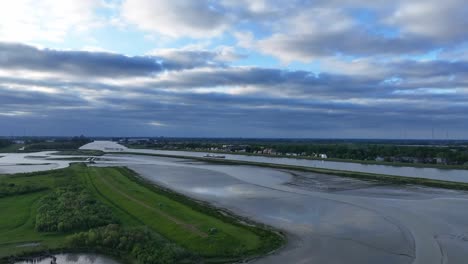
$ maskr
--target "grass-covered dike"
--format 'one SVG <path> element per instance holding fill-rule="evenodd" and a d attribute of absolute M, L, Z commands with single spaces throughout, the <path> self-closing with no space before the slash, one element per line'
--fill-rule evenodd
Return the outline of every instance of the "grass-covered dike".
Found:
<path fill-rule="evenodd" d="M 226 263 L 243 260 L 265 254 L 278 248 L 285 242 L 283 236 L 267 227 L 248 222 L 221 210 L 145 181 L 129 169 L 113 167 L 88 167 L 82 164 L 75 164 L 65 169 L 42 172 L 0 176 L 0 185 L 3 191 L 0 197 L 0 263 L 9 263 L 16 257 L 52 252 L 95 252 L 112 256 L 126 263 Z"/>

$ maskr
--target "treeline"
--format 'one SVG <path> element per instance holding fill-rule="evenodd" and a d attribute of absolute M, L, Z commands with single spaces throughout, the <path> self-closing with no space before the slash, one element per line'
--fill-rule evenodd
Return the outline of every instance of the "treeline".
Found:
<path fill-rule="evenodd" d="M 86 144 L 91 142 L 92 140 L 83 136 L 79 136 L 81 137 L 74 137 L 71 139 L 63 139 L 52 141 L 42 141 L 35 139 L 37 140 L 28 141 L 25 150 L 28 151 L 54 150 L 73 150 L 77 149 Z"/>
<path fill-rule="evenodd" d="M 0 198 L 13 195 L 17 195 L 35 192 L 41 191 L 46 189 L 47 188 L 42 186 L 36 185 L 24 185 L 22 184 L 20 185 L 13 183 L 0 182 Z"/>
<path fill-rule="evenodd" d="M 295 154 L 301 156 L 309 156 L 313 157 L 321 154 L 325 154 L 330 158 L 360 160 L 376 160 L 394 162 L 429 163 L 439 163 L 455 165 L 463 165 L 468 163 L 468 147 L 462 144 L 444 145 L 435 146 L 427 145 L 400 145 L 396 142 L 383 144 L 365 143 L 356 142 L 352 143 L 338 142 L 340 143 L 316 143 L 279 141 L 275 142 L 267 142 L 259 141 L 255 142 L 249 141 L 249 144 L 233 144 L 206 142 L 202 141 L 198 142 L 193 141 L 191 142 L 182 141 L 178 142 L 169 142 L 159 141 L 157 142 L 146 142 L 138 144 L 127 144 L 131 147 L 138 147 L 162 149 L 172 149 L 205 150 L 215 149 L 219 151 L 234 152 L 241 150 L 247 153 L 261 153 L 266 149 L 272 149 L 268 154 L 273 153 L 277 155 Z"/>
<path fill-rule="evenodd" d="M 0 148 L 8 147 L 9 146 L 13 144 L 14 143 L 10 140 L 6 139 L 0 139 Z"/>
<path fill-rule="evenodd" d="M 39 202 L 40 206 L 37 211 L 35 229 L 42 232 L 64 232 L 88 230 L 88 229 L 119 222 L 113 215 L 109 208 L 95 199 L 84 189 L 79 186 L 65 187 L 58 188 L 48 195 L 42 198 Z"/>
<path fill-rule="evenodd" d="M 387 161 L 413 162 L 417 161 L 421 163 L 436 163 L 436 158 L 444 159 L 444 163 L 461 165 L 468 162 L 468 148 L 461 146 L 455 146 L 451 147 L 443 146 L 409 146 L 387 145 L 359 144 L 320 144 L 316 145 L 290 144 L 269 145 L 268 147 L 275 149 L 278 154 L 295 153 L 309 155 L 324 153 L 330 158 L 361 160 L 375 160 L 378 156 Z M 251 152 L 260 150 L 266 146 L 255 145 L 250 148 Z"/>
<path fill-rule="evenodd" d="M 172 243 L 146 228 L 141 227 L 128 229 L 124 229 L 118 225 L 114 224 L 71 235 L 67 239 L 67 243 L 74 248 L 79 248 L 97 250 L 104 253 L 109 253 L 125 259 L 131 258 L 138 263 L 145 264 L 201 263 L 201 259 L 195 255 Z"/>

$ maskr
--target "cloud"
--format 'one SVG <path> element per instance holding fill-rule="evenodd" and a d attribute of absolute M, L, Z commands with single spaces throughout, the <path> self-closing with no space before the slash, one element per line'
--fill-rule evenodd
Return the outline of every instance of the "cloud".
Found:
<path fill-rule="evenodd" d="M 162 70 L 162 67 L 154 59 L 146 57 L 129 57 L 118 54 L 97 52 L 75 51 L 63 51 L 46 49 L 42 50 L 30 46 L 15 44 L 0 43 L 0 66 L 12 69 L 20 69 L 36 71 L 49 71 L 66 73 L 77 76 L 96 76 L 109 77 L 123 75 L 145 75 Z"/>
<path fill-rule="evenodd" d="M 27 42 L 45 41 L 58 42 L 62 42 L 69 33 L 84 32 L 93 27 L 97 26 L 100 22 L 95 12 L 98 8 L 102 7 L 99 0 L 86 0 L 74 1 L 52 0 L 37 1 L 29 0 L 17 0 L 13 1 L 3 1 L 0 5 L 0 41 Z"/>
<path fill-rule="evenodd" d="M 189 69 L 204 66 L 222 66 L 229 62 L 237 60 L 244 57 L 243 55 L 237 53 L 232 47 L 225 46 L 221 46 L 213 50 L 208 50 L 203 48 L 193 47 L 195 48 L 190 47 L 177 49 L 158 49 L 148 53 L 152 56 L 160 59 L 163 63 L 165 68 L 170 69 Z"/>
<path fill-rule="evenodd" d="M 287 18 L 279 22 L 281 30 L 265 38 L 252 43 L 252 47 L 263 53 L 273 55 L 286 62 L 296 61 L 309 62 L 315 59 L 321 59 L 335 56 L 341 54 L 348 56 L 384 56 L 408 54 L 421 54 L 437 47 L 432 41 L 424 36 L 410 36 L 412 37 L 386 35 L 378 31 L 374 31 L 367 29 L 348 12 L 342 9 L 312 7 L 298 12 L 294 17 Z"/>
<path fill-rule="evenodd" d="M 218 51 L 194 50 L 165 50 L 153 53 L 151 56 L 134 56 L 132 57 L 114 53 L 86 51 L 70 51 L 46 49 L 39 49 L 35 47 L 20 44 L 4 43 L 0 43 L 0 67 L 7 68 L 10 70 L 27 70 L 39 72 L 50 72 L 66 74 L 72 77 L 78 77 L 87 76 L 116 78 L 134 76 L 150 76 L 165 71 L 188 69 L 202 66 L 213 65 L 221 65 L 224 60 L 238 56 L 228 49 Z"/>
<path fill-rule="evenodd" d="M 167 126 L 167 125 L 157 121 L 152 121 L 148 123 L 149 125 L 157 127 L 163 127 Z"/>
<path fill-rule="evenodd" d="M 151 56 L 131 57 L 118 54 L 95 52 L 50 50 L 15 44 L 0 44 L 0 120 L 3 132 L 29 130 L 44 134 L 57 133 L 69 135 L 83 133 L 89 135 L 155 135 L 161 133 L 172 136 L 222 136 L 305 137 L 365 137 L 369 135 L 377 137 L 393 137 L 402 129 L 411 130 L 415 137 L 425 137 L 426 129 L 436 124 L 456 136 L 455 132 L 468 128 L 466 122 L 461 122 L 468 111 L 468 60 L 448 61 L 443 60 L 421 61 L 406 59 L 378 63 L 372 60 L 364 63 L 367 68 L 379 68 L 366 74 L 361 74 L 366 68 L 354 73 L 345 69 L 332 73 L 316 73 L 304 70 L 291 70 L 276 68 L 233 66 L 218 59 L 220 51 L 212 51 L 189 49 L 155 51 Z"/>
<path fill-rule="evenodd" d="M 311 3 L 296 1 L 266 7 L 259 1 L 259 11 L 255 12 L 247 5 L 243 11 L 238 11 L 238 19 L 242 19 L 241 13 L 248 13 L 248 21 L 254 24 L 256 29 L 260 24 L 264 29 L 260 35 L 247 32 L 235 33 L 239 46 L 276 57 L 287 63 L 295 61 L 306 62 L 334 59 L 338 56 L 382 58 L 404 57 L 410 55 L 422 55 L 437 49 L 450 49 L 464 43 L 468 37 L 465 29 L 468 25 L 468 11 L 463 0 L 450 0 L 442 5 L 436 0 L 422 1 L 424 0 L 385 2 L 387 1 L 315 1 Z M 262 16 L 262 12 L 267 12 L 271 16 Z"/>
<path fill-rule="evenodd" d="M 212 37 L 220 34 L 227 29 L 230 23 L 230 17 L 223 12 L 222 6 L 218 5 L 216 1 L 207 0 L 193 1 L 175 0 L 171 1 L 159 0 L 125 0 L 121 8 L 121 12 L 123 19 L 143 30 L 160 34 L 172 37 L 186 37 L 203 38 Z"/>
<path fill-rule="evenodd" d="M 443 43 L 451 41 L 464 41 L 468 36 L 468 32 L 464 29 L 468 27 L 468 10 L 466 7 L 466 2 L 462 0 L 447 0 L 442 3 L 436 0 L 415 0 L 411 1 L 401 1 L 395 10 L 387 17 L 382 20 L 391 25 L 396 26 L 401 30 L 403 34 L 411 34 L 421 36 L 425 36 Z"/>

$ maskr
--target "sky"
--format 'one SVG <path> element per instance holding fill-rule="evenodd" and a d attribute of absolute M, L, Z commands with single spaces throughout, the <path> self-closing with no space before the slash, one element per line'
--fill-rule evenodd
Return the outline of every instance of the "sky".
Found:
<path fill-rule="evenodd" d="M 71 136 L 75 135 L 98 136 L 245 137 L 292 138 L 413 138 L 468 139 L 468 6 L 464 0 L 314 0 L 170 0 L 8 0 L 0 2 L 0 136 Z"/>

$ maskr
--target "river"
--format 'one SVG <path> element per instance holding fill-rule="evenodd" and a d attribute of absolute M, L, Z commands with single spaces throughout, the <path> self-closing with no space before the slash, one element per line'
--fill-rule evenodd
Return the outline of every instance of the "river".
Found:
<path fill-rule="evenodd" d="M 359 172 L 390 175 L 423 178 L 468 183 L 468 170 L 452 169 L 441 169 L 433 168 L 411 167 L 383 165 L 366 164 L 346 162 L 341 162 L 321 160 L 314 160 L 291 158 L 272 157 L 225 154 L 225 158 L 228 160 L 278 164 L 285 165 L 300 166 L 307 167 Z M 207 153 L 200 152 L 178 151 L 153 150 L 141 149 L 127 149 L 126 152 L 156 154 L 195 157 L 203 157 Z"/>

